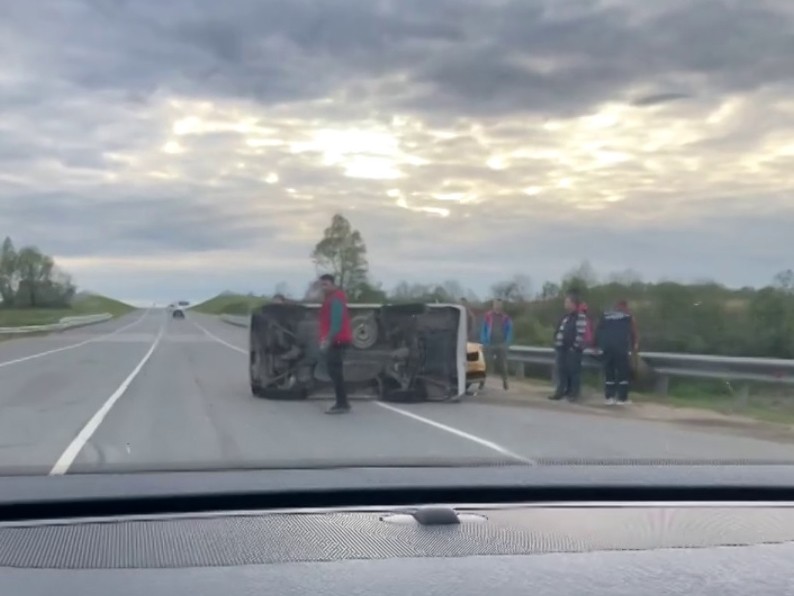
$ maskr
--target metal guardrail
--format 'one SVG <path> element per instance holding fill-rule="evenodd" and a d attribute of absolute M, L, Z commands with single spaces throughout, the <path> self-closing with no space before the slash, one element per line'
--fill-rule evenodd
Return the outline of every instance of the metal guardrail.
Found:
<path fill-rule="evenodd" d="M 742 382 L 746 384 L 739 388 L 739 393 L 746 393 L 748 389 L 746 383 L 754 382 L 794 384 L 794 360 L 744 357 L 730 357 L 709 355 L 653 352 L 640 352 L 639 357 L 654 375 L 656 393 L 666 394 L 669 387 L 669 378 L 676 377 Z M 554 367 L 555 353 L 553 348 L 527 346 L 512 346 L 507 359 L 515 365 L 546 365 L 550 370 Z M 589 350 L 584 353 L 583 367 L 594 369 L 600 368 L 600 362 L 595 352 Z"/>
<path fill-rule="evenodd" d="M 728 382 L 737 381 L 743 383 L 738 389 L 739 394 L 746 394 L 748 390 L 747 383 L 754 382 L 794 384 L 794 360 L 763 358 L 729 357 L 709 355 L 653 352 L 641 352 L 638 356 L 653 374 L 656 393 L 667 394 L 670 377 L 720 380 Z M 526 365 L 544 366 L 553 377 L 555 354 L 554 348 L 533 346 L 511 346 L 508 355 L 508 360 L 516 373 L 526 376 Z M 586 350 L 583 359 L 583 367 L 590 369 L 600 369 L 601 363 L 595 352 L 591 350 Z M 230 324 L 248 328 L 249 318 L 245 316 L 229 315 L 221 315 L 222 320 Z"/>
<path fill-rule="evenodd" d="M 223 314 L 225 315 L 221 315 L 221 319 L 226 322 L 232 325 L 248 328 L 249 324 L 249 317 L 245 316 L 233 315 L 227 315 Z"/>
<path fill-rule="evenodd" d="M 12 327 L 0 327 L 0 335 L 14 335 L 32 333 L 59 331 L 102 322 L 112 319 L 114 315 L 107 313 L 101 313 L 101 314 L 67 317 L 62 318 L 56 323 L 41 325 L 22 326 Z"/>

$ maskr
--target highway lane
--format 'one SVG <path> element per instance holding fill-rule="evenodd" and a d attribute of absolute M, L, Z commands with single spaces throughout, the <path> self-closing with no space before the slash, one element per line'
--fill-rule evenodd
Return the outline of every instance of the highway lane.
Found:
<path fill-rule="evenodd" d="M 0 343 L 0 469 L 13 472 L 48 471 L 79 430 L 129 373 L 130 362 L 140 358 L 162 319 L 139 310 L 114 321 L 43 337 L 16 339 Z"/>
<path fill-rule="evenodd" d="M 88 343 L 102 339 L 106 336 L 131 330 L 141 323 L 147 311 L 134 311 L 126 315 L 101 323 L 66 330 L 46 335 L 24 336 L 8 339 L 0 342 L 0 369 L 7 367 L 19 362 L 37 358 L 47 355 L 76 349 Z"/>
<path fill-rule="evenodd" d="M 439 424 L 496 443 L 510 453 L 529 459 L 613 459 L 628 458 L 651 459 L 791 459 L 794 455 L 791 445 L 716 432 L 712 429 L 699 429 L 682 428 L 661 422 L 595 416 L 579 411 L 567 411 L 565 402 L 556 410 L 496 405 L 473 397 L 460 404 L 438 403 L 401 405 L 396 407 L 390 404 L 361 404 L 376 406 L 402 416 L 410 423 Z M 227 324 L 213 317 L 202 317 L 196 321 L 208 333 L 228 344 L 245 347 L 247 340 L 247 329 Z M 422 417 L 423 422 L 410 415 Z"/>
<path fill-rule="evenodd" d="M 179 468 L 188 466 L 241 467 L 256 465 L 314 465 L 385 461 L 425 462 L 443 459 L 508 461 L 504 455 L 486 450 L 482 446 L 426 425 L 410 422 L 371 403 L 357 402 L 354 415 L 334 417 L 323 415 L 328 403 L 324 401 L 278 402 L 253 398 L 248 385 L 245 330 L 232 328 L 214 319 L 190 313 L 187 321 L 171 321 L 154 357 L 111 412 L 75 461 L 75 471 L 97 466 L 157 468 Z"/>
<path fill-rule="evenodd" d="M 494 405 L 473 399 L 460 403 L 395 405 L 357 400 L 350 416 L 323 416 L 327 401 L 277 402 L 252 398 L 247 382 L 247 331 L 224 323 L 216 318 L 189 312 L 186 320 L 170 320 L 162 310 L 133 313 L 119 320 L 51 336 L 0 343 L 0 470 L 62 473 L 95 470 L 218 468 L 264 465 L 319 465 L 464 463 L 468 461 L 525 462 L 548 458 L 792 459 L 792 445 L 678 427 L 654 422 L 587 415 L 577 412 Z"/>

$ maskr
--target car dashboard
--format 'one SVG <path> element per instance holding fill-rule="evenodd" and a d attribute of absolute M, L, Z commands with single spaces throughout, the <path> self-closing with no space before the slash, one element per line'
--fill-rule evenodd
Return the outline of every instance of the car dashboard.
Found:
<path fill-rule="evenodd" d="M 104 515 L 6 521 L 0 525 L 0 594 L 118 594 L 176 595 L 325 594 L 439 595 L 552 594 L 794 594 L 794 508 L 791 501 L 608 501 L 598 498 L 590 500 L 494 503 L 441 502 L 394 505 L 211 510 L 129 515 Z"/>

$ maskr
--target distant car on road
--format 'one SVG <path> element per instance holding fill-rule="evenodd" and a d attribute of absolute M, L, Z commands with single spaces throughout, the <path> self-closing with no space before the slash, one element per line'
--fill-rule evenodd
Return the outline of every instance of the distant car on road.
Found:
<path fill-rule="evenodd" d="M 172 318 L 177 319 L 184 319 L 185 317 L 185 313 L 183 308 L 179 307 L 175 307 L 172 311 Z"/>

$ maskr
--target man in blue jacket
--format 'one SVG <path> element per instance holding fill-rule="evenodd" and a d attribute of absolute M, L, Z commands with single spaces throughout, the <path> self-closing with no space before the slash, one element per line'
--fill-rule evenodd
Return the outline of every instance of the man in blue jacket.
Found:
<path fill-rule="evenodd" d="M 511 318 L 504 312 L 502 300 L 494 299 L 492 309 L 485 313 L 482 324 L 480 341 L 484 348 L 487 363 L 496 362 L 498 371 L 501 376 L 504 390 L 508 390 L 507 354 L 513 339 L 513 323 Z"/>

